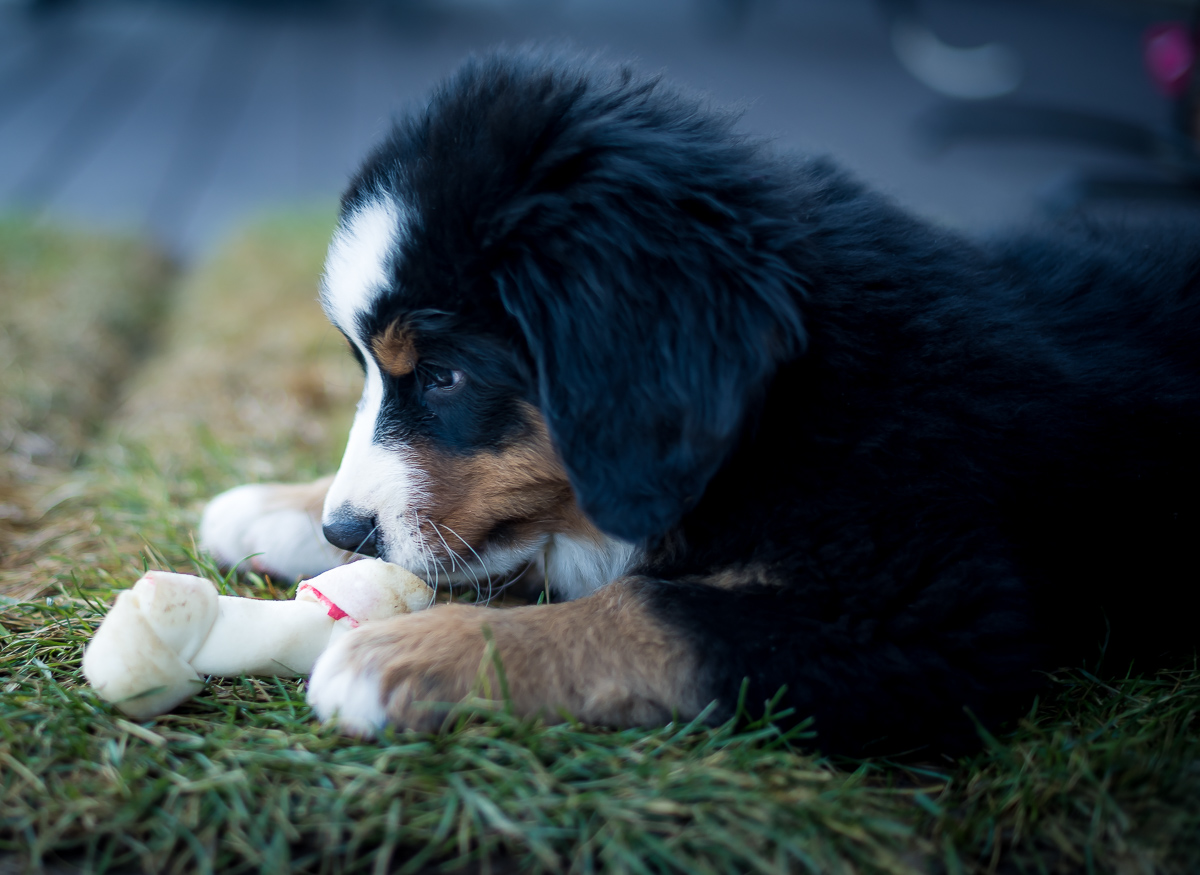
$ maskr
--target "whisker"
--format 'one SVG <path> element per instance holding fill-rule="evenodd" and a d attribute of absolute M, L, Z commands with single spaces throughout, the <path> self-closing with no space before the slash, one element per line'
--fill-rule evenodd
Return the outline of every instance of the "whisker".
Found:
<path fill-rule="evenodd" d="M 479 563 L 488 581 L 489 596 L 485 604 L 490 604 L 493 597 L 492 575 L 488 570 L 486 564 L 482 558 L 470 544 L 450 526 L 443 524 L 446 529 L 463 543 Z"/>
<path fill-rule="evenodd" d="M 461 563 L 463 570 L 471 575 L 475 589 L 477 600 L 482 597 L 482 587 L 478 576 L 464 557 L 459 554 L 449 546 L 444 537 L 442 537 L 442 542 L 452 559 L 456 559 Z M 444 524 L 432 523 L 437 528 L 441 527 L 445 528 L 453 533 L 452 529 Z M 484 569 L 486 575 L 486 567 Z"/>
<path fill-rule="evenodd" d="M 451 578 L 451 572 L 446 569 L 444 563 L 437 557 L 431 554 L 434 564 L 447 576 L 447 584 L 449 588 L 449 594 L 452 601 L 453 585 Z"/>
<path fill-rule="evenodd" d="M 530 560 L 515 577 L 512 577 L 506 580 L 498 589 L 501 591 L 519 582 L 529 571 L 536 563 L 536 560 Z"/>
<path fill-rule="evenodd" d="M 504 593 L 508 588 L 513 586 L 522 580 L 528 572 L 538 564 L 538 560 L 536 557 L 527 562 L 521 569 L 519 573 L 507 579 L 496 588 L 498 594 Z"/>
<path fill-rule="evenodd" d="M 453 571 L 457 569 L 459 563 L 461 562 L 464 572 L 470 573 L 474 580 L 474 584 L 477 595 L 477 600 L 481 593 L 481 589 L 478 578 L 469 567 L 465 560 L 449 547 L 448 543 L 442 535 L 439 526 L 436 522 L 431 519 L 429 521 L 435 532 L 441 541 L 451 561 L 451 570 Z"/>
<path fill-rule="evenodd" d="M 432 572 L 433 580 L 433 600 L 436 601 L 439 582 L 438 567 L 431 562 L 432 554 L 425 545 L 421 532 L 421 521 L 418 513 L 414 509 L 413 514 L 416 525 L 416 542 L 422 555 L 422 560 L 427 576 Z"/>
<path fill-rule="evenodd" d="M 445 539 L 441 534 L 439 524 L 438 524 L 430 518 L 429 523 L 434 531 L 438 536 L 450 557 L 451 561 L 451 571 L 456 570 L 457 566 L 455 560 L 456 554 L 451 549 Z"/>
<path fill-rule="evenodd" d="M 353 552 L 357 554 L 359 553 L 363 545 L 367 543 L 375 534 L 379 529 L 378 522 L 359 543 Z"/>
<path fill-rule="evenodd" d="M 471 574 L 472 580 L 476 595 L 476 601 L 482 598 L 482 585 L 478 575 L 463 556 L 451 548 L 447 544 L 446 548 L 452 555 L 457 557 L 462 564 L 464 569 Z M 486 568 L 483 568 L 485 576 L 487 575 Z M 451 528 L 442 524 L 442 527 L 449 529 Z M 443 538 L 443 543 L 446 543 Z"/>

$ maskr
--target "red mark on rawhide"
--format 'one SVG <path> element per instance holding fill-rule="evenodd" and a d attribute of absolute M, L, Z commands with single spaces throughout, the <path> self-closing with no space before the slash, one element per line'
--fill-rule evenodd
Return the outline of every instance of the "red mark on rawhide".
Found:
<path fill-rule="evenodd" d="M 306 583 L 301 585 L 301 589 L 308 589 L 321 604 L 326 607 L 329 616 L 336 621 L 340 620 L 349 616 L 348 614 L 335 604 L 319 590 L 310 584 Z M 359 626 L 358 621 L 351 618 L 351 625 L 355 627 Z"/>

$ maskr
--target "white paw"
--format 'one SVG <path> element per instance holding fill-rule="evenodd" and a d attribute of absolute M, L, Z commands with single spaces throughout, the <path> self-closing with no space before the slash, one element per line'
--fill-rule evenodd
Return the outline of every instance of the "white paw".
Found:
<path fill-rule="evenodd" d="M 380 674 L 376 669 L 356 663 L 350 659 L 346 641 L 353 639 L 354 631 L 337 639 L 318 658 L 308 683 L 308 701 L 322 722 L 334 721 L 342 731 L 365 738 L 375 736 L 388 723 L 383 705 Z"/>
<path fill-rule="evenodd" d="M 215 497 L 205 509 L 199 531 L 200 547 L 210 553 L 225 567 L 233 567 L 248 559 L 254 570 L 284 579 L 313 576 L 346 563 L 350 556 L 327 542 L 322 533 L 320 519 L 295 501 L 296 487 L 267 484 L 252 484 L 234 488 Z"/>

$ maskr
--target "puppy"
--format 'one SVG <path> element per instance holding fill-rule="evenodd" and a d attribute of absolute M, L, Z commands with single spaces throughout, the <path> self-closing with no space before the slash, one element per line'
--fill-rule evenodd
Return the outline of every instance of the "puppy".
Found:
<path fill-rule="evenodd" d="M 324 275 L 322 303 L 366 375 L 363 395 L 337 477 L 286 493 L 246 486 L 217 500 L 206 519 L 203 542 L 230 563 L 262 546 L 243 537 L 257 525 L 273 533 L 266 566 L 317 572 L 347 551 L 397 562 L 435 583 L 497 585 L 537 565 L 553 603 L 508 609 L 452 604 L 360 629 L 321 657 L 308 692 L 318 714 L 365 735 L 387 726 L 434 728 L 499 654 L 516 711 L 621 727 L 697 717 L 719 721 L 775 698 L 797 718 L 814 717 L 818 744 L 828 752 L 961 751 L 1029 701 L 1046 669 L 1100 660 L 1119 670 L 1195 646 L 1200 510 L 1200 237 L 1192 229 L 1072 227 L 978 243 L 910 216 L 824 161 L 785 156 L 733 132 L 734 118 L 624 67 L 516 53 L 470 61 L 372 152 L 346 192 Z M 323 546 L 305 507 L 323 504 Z"/>

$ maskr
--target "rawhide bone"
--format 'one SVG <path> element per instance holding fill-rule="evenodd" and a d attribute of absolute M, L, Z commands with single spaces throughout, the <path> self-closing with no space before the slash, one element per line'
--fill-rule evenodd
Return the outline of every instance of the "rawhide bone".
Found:
<path fill-rule="evenodd" d="M 336 568 L 300 584 L 294 600 L 263 600 L 219 595 L 213 583 L 200 577 L 161 571 L 150 571 L 129 590 L 122 591 L 84 652 L 83 674 L 100 695 L 136 720 L 145 720 L 170 710 L 202 689 L 204 676 L 258 675 L 292 677 L 309 675 L 319 654 L 335 639 L 361 623 L 421 610 L 432 605 L 434 593 L 423 581 L 402 568 L 376 559 L 364 559 Z"/>

